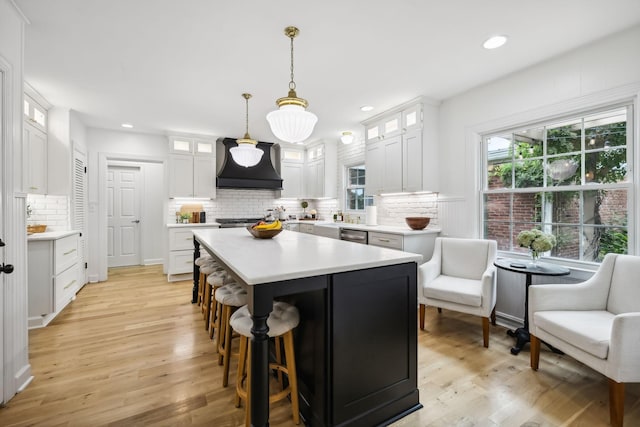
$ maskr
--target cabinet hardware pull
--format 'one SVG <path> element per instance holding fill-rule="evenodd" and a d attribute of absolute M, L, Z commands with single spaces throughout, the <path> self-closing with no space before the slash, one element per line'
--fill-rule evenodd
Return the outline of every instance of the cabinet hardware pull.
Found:
<path fill-rule="evenodd" d="M 192 240 L 192 237 L 186 237 L 185 240 Z"/>
<path fill-rule="evenodd" d="M 64 291 L 65 290 L 69 287 L 73 285 L 73 284 L 77 282 L 76 281 L 75 279 L 73 280 L 64 287 Z"/>
<path fill-rule="evenodd" d="M 379 238 L 378 240 L 382 242 L 390 242 L 390 241 L 389 239 L 385 239 Z"/>
<path fill-rule="evenodd" d="M 188 264 L 192 264 L 194 262 L 190 261 L 187 261 L 184 263 Z"/>
<path fill-rule="evenodd" d="M 71 250 L 64 253 L 63 255 L 68 255 L 76 251 L 77 249 L 76 250 L 75 248 Z"/>
<path fill-rule="evenodd" d="M 33 190 L 37 190 L 38 188 L 39 187 L 31 186 L 32 187 L 28 187 Z"/>

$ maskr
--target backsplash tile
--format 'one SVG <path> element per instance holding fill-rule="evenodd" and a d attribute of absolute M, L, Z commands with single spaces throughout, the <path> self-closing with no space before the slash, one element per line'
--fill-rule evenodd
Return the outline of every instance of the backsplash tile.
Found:
<path fill-rule="evenodd" d="M 69 198 L 66 196 L 42 195 L 36 194 L 27 194 L 27 203 L 31 210 L 31 214 L 27 219 L 27 225 L 43 224 L 47 224 L 47 231 L 64 231 L 70 228 L 70 213 Z"/>

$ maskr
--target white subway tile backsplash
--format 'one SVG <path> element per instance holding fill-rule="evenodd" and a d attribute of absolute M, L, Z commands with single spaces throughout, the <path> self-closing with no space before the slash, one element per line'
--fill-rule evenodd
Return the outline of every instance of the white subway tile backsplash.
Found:
<path fill-rule="evenodd" d="M 31 210 L 31 214 L 27 219 L 27 225 L 43 224 L 47 225 L 49 231 L 59 231 L 68 230 L 70 226 L 70 213 L 69 198 L 65 196 L 43 195 L 35 194 L 27 194 L 27 203 Z"/>

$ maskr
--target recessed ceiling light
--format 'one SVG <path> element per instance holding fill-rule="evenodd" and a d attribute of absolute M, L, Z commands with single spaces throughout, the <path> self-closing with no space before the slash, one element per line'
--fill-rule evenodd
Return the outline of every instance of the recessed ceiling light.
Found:
<path fill-rule="evenodd" d="M 506 43 L 507 39 L 507 37 L 503 35 L 496 35 L 498 36 L 493 36 L 488 39 L 483 43 L 483 47 L 486 49 L 494 49 L 500 47 Z"/>
<path fill-rule="evenodd" d="M 127 123 L 123 123 L 122 125 L 121 123 L 121 127 L 126 128 L 131 128 L 135 127 L 131 124 Z"/>
<path fill-rule="evenodd" d="M 373 106 L 369 105 L 364 105 L 360 107 L 360 110 L 364 112 L 372 111 L 374 108 Z"/>

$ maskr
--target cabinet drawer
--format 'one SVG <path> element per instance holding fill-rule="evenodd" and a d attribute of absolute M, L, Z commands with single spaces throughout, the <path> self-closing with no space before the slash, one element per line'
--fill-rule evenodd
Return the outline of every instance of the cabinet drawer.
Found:
<path fill-rule="evenodd" d="M 193 236 L 192 229 L 181 229 L 171 228 L 169 235 L 169 251 L 192 249 L 194 248 L 193 240 Z"/>
<path fill-rule="evenodd" d="M 313 234 L 314 234 L 314 225 L 312 224 L 299 224 L 299 231 L 304 233 Z"/>
<path fill-rule="evenodd" d="M 178 274 L 189 273 L 193 272 L 193 250 L 183 250 L 181 251 L 173 251 L 169 253 L 169 267 L 168 274 Z"/>
<path fill-rule="evenodd" d="M 74 296 L 79 284 L 79 266 L 77 263 L 72 266 L 58 275 L 54 278 L 55 306 L 55 310 L 58 311 L 62 310 Z"/>
<path fill-rule="evenodd" d="M 377 232 L 369 232 L 368 241 L 370 245 L 385 247 L 389 248 L 403 250 L 403 240 L 402 236 L 394 234 L 381 233 Z"/>
<path fill-rule="evenodd" d="M 78 235 L 74 234 L 54 241 L 54 275 L 61 273 L 72 265 L 77 262 L 78 256 Z"/>

